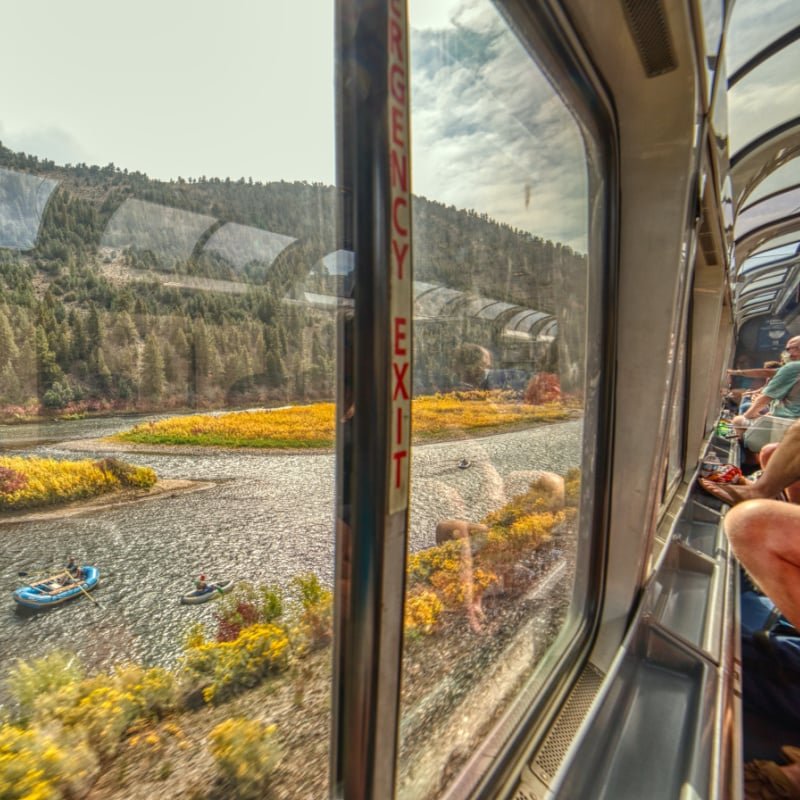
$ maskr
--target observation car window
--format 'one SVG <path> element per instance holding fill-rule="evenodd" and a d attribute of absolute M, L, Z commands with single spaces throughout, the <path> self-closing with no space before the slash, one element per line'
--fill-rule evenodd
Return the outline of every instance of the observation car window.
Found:
<path fill-rule="evenodd" d="M 761 227 L 782 219 L 790 218 L 795 214 L 800 198 L 800 186 L 793 186 L 779 193 L 770 195 L 755 203 L 749 205 L 739 213 L 735 225 L 735 238 L 739 239 L 744 237 Z"/>
<path fill-rule="evenodd" d="M 333 583 L 335 312 L 345 266 L 336 249 L 333 3 L 158 3 L 114 4 L 89 0 L 71 4 L 4 3 L 5 36 L 0 63 L 5 78 L 0 120 L 0 576 L 5 589 L 0 625 L 0 784 L 32 797 L 127 797 L 135 784 L 166 797 L 259 796 L 268 783 L 284 798 L 326 796 L 330 721 L 331 588 Z"/>
<path fill-rule="evenodd" d="M 791 186 L 800 184 L 800 158 L 794 158 L 777 169 L 758 184 L 746 199 L 747 204 L 751 205 L 771 194 L 782 191 Z"/>
<path fill-rule="evenodd" d="M 729 75 L 733 74 L 748 61 L 788 31 L 800 24 L 800 7 L 792 0 L 774 0 L 766 3 L 761 0 L 736 0 L 733 7 L 726 35 L 726 44 L 725 49 Z"/>
<path fill-rule="evenodd" d="M 755 250 L 743 263 L 738 274 L 743 275 L 757 269 L 788 260 L 798 255 L 798 241 L 796 231 L 769 241 L 760 248 Z"/>
<path fill-rule="evenodd" d="M 595 421 L 587 412 L 586 341 L 600 341 L 589 325 L 589 278 L 601 266 L 590 260 L 589 208 L 602 207 L 598 183 L 590 180 L 595 144 L 578 118 L 489 1 L 427 3 L 410 3 L 415 267 L 414 346 L 415 445 L 413 458 L 398 792 L 400 798 L 433 798 L 450 787 L 524 689 L 533 693 L 571 639 L 584 612 L 589 579 L 580 566 L 589 548 L 587 522 L 579 503 L 582 477 L 594 462 Z M 451 422 L 440 415 L 448 407 L 454 413 Z"/>
<path fill-rule="evenodd" d="M 746 75 L 728 91 L 730 150 L 732 155 L 757 138 L 792 118 L 800 97 L 800 88 L 794 80 L 800 61 L 800 41 L 780 51 Z"/>

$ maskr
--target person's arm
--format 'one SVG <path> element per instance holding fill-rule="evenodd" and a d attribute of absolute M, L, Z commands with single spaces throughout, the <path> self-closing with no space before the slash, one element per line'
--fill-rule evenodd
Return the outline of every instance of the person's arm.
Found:
<path fill-rule="evenodd" d="M 769 406 L 772 398 L 765 394 L 759 394 L 753 398 L 753 401 L 750 407 L 746 410 L 742 416 L 748 420 L 752 420 L 757 418 L 761 415 L 762 409 Z"/>
<path fill-rule="evenodd" d="M 727 371 L 730 376 L 736 376 L 758 378 L 770 378 L 778 371 L 773 368 L 752 368 L 750 369 L 728 369 Z"/>

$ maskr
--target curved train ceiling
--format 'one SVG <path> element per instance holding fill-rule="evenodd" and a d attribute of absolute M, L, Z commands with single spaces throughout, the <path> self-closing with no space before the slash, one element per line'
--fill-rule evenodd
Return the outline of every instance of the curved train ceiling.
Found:
<path fill-rule="evenodd" d="M 731 265 L 732 299 L 737 326 L 757 317 L 781 317 L 787 323 L 799 313 L 798 288 L 800 284 L 800 84 L 796 77 L 800 69 L 800 4 L 793 0 L 736 0 L 731 11 L 724 45 L 727 79 L 721 74 L 718 94 L 726 85 L 727 125 L 731 188 L 735 217 Z"/>

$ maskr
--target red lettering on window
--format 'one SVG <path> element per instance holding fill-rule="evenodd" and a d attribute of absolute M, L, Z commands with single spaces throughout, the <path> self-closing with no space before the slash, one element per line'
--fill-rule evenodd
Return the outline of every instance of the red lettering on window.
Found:
<path fill-rule="evenodd" d="M 409 363 L 403 364 L 401 369 L 398 369 L 399 364 L 393 363 L 393 368 L 396 381 L 395 389 L 393 394 L 392 401 L 396 400 L 398 396 L 398 393 L 402 393 L 403 399 L 409 399 L 409 395 L 405 383 L 406 374 L 409 368 Z"/>
<path fill-rule="evenodd" d="M 394 452 L 392 456 L 395 461 L 396 465 L 395 488 L 400 488 L 401 484 L 401 466 L 402 460 L 408 455 L 406 450 Z"/>
<path fill-rule="evenodd" d="M 404 69 L 401 65 L 393 64 L 390 70 L 389 79 L 391 95 L 398 104 L 403 107 L 405 106 L 406 90 L 406 84 L 405 80 L 406 74 Z"/>
<path fill-rule="evenodd" d="M 399 158 L 396 150 L 391 150 L 391 180 L 392 186 L 399 186 L 404 192 L 408 190 L 407 175 L 407 153 L 402 153 L 402 159 Z"/>
<path fill-rule="evenodd" d="M 398 279 L 402 280 L 404 276 L 403 273 L 403 263 L 408 252 L 409 248 L 409 244 L 407 243 L 403 245 L 402 249 L 399 248 L 396 240 L 392 238 L 392 245 L 397 262 L 398 269 L 397 274 Z"/>
<path fill-rule="evenodd" d="M 402 31 L 400 26 L 396 20 L 390 18 L 389 29 L 390 33 L 389 38 L 389 47 L 390 51 L 394 49 L 396 59 L 401 62 L 403 61 L 402 41 Z"/>
<path fill-rule="evenodd" d="M 399 213 L 399 206 L 402 206 L 407 209 L 408 203 L 404 197 L 399 196 L 394 199 L 393 206 L 393 224 L 394 228 L 400 236 L 408 236 L 408 228 L 403 226 L 400 220 Z"/>
<path fill-rule="evenodd" d="M 407 324 L 407 319 L 404 317 L 396 317 L 394 321 L 394 355 L 406 355 L 407 351 L 404 347 L 401 346 L 401 342 L 406 339 L 406 334 L 404 328 Z"/>
<path fill-rule="evenodd" d="M 391 112 L 391 136 L 393 144 L 402 150 L 405 150 L 404 132 L 405 134 L 405 119 L 403 109 L 398 107 L 392 107 Z"/>

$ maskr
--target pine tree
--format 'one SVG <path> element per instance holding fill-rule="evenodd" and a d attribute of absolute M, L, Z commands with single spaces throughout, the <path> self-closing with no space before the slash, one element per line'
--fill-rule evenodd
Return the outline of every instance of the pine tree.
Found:
<path fill-rule="evenodd" d="M 141 384 L 141 392 L 147 400 L 159 400 L 163 394 L 165 376 L 164 371 L 164 360 L 158 340 L 152 332 L 147 338 L 145 343 Z"/>

